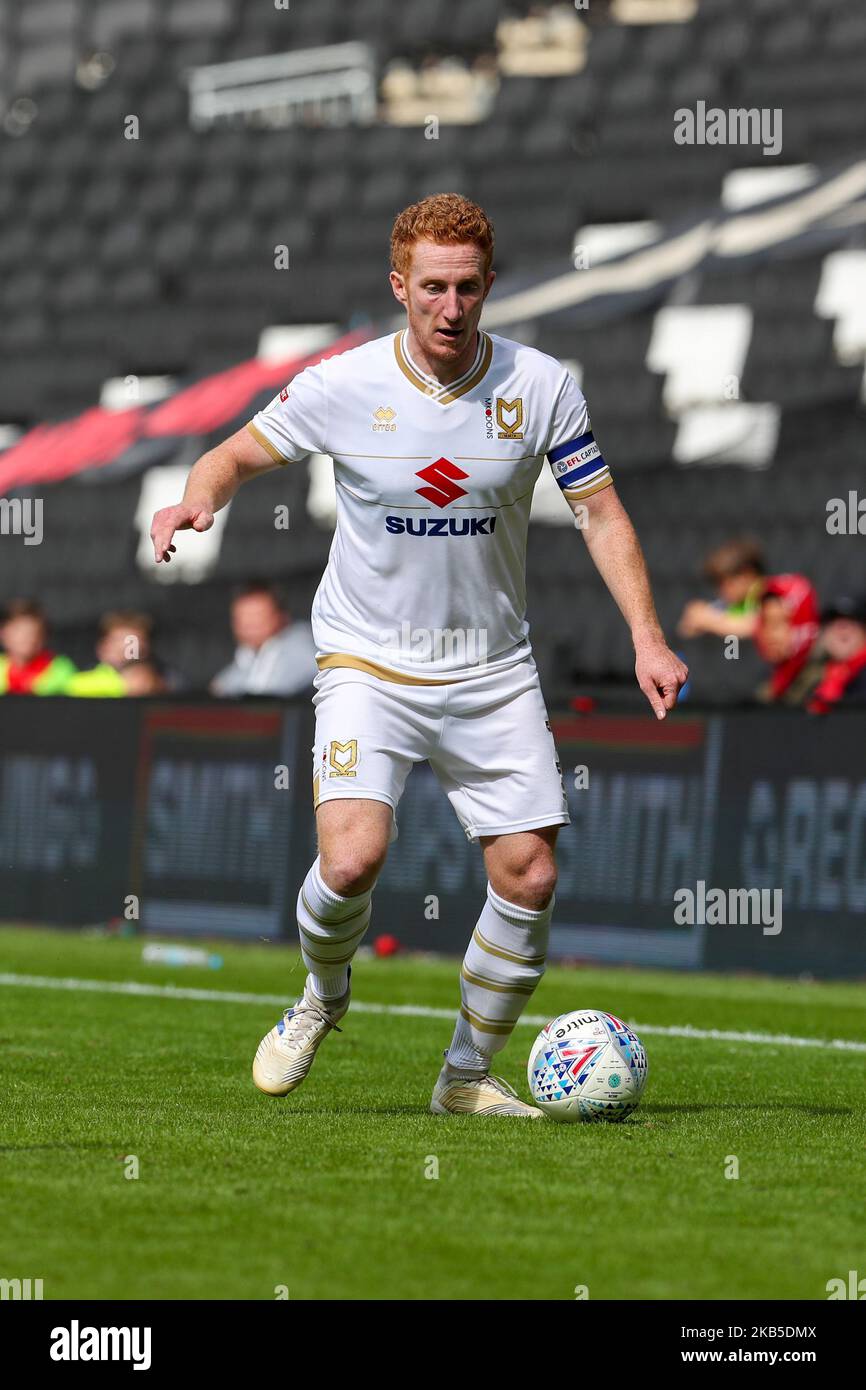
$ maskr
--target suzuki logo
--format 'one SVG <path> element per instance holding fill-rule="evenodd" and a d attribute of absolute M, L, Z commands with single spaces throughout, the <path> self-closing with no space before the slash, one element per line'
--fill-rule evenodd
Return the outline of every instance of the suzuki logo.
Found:
<path fill-rule="evenodd" d="M 456 480 L 468 478 L 469 475 L 449 460 L 443 457 L 415 474 L 431 485 L 417 489 L 417 492 L 438 507 L 444 508 L 461 496 L 467 495 L 466 490 L 457 485 Z"/>

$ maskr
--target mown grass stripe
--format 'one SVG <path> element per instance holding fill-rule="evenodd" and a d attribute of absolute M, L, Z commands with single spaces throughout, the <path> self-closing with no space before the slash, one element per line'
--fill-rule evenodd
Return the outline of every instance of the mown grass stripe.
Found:
<path fill-rule="evenodd" d="M 133 981 L 105 981 L 0 972 L 0 986 L 50 989 L 75 992 L 91 992 L 203 1002 L 223 1002 L 239 1004 L 286 1006 L 288 994 L 275 995 L 157 984 Z M 630 1026 L 640 1035 L 685 1038 L 698 1041 L 714 1041 L 779 1046 L 807 1047 L 866 1054 L 866 1041 L 802 1037 L 793 1035 L 714 1029 L 700 1029 L 687 1025 L 655 1025 L 632 1022 Z M 402 1016 L 449 1020 L 455 1017 L 456 1010 L 411 1004 L 393 1005 L 354 1000 L 351 1007 L 354 1013 Z M 540 1028 L 550 1021 L 550 1015 L 523 1014 L 516 1025 Z"/>

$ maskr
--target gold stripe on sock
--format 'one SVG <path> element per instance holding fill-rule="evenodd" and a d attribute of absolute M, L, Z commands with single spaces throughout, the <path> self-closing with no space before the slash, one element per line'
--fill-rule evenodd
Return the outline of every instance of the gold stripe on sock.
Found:
<path fill-rule="evenodd" d="M 465 1020 L 478 1030 L 484 1032 L 502 1036 L 510 1036 L 517 1021 L 507 1022 L 488 1020 L 484 1016 L 476 1014 L 463 1004 L 460 1009 L 460 1013 Z"/>
<path fill-rule="evenodd" d="M 473 934 L 473 939 L 480 948 L 490 954 L 512 962 L 529 966 L 543 966 L 545 962 L 545 956 L 522 956 L 516 953 L 510 952 L 486 940 L 478 927 L 476 927 Z"/>
<path fill-rule="evenodd" d="M 355 949 L 345 956 L 329 958 L 322 957 L 317 955 L 307 947 L 302 938 L 301 945 L 302 955 L 317 964 L 326 967 L 333 967 L 351 963 L 355 954 Z"/>
<path fill-rule="evenodd" d="M 320 916 L 310 907 L 302 887 L 300 895 L 303 905 L 308 914 L 318 923 L 323 926 L 329 928 L 336 926 L 342 926 L 354 920 L 365 912 L 370 905 L 369 902 L 355 912 L 344 918 L 340 919 L 336 922 L 331 921 Z"/>
<path fill-rule="evenodd" d="M 510 984 L 492 980 L 469 971 L 465 965 L 461 969 L 462 978 L 472 985 L 494 992 L 505 994 L 510 993 L 521 994 L 529 996 L 534 992 L 537 982 Z"/>

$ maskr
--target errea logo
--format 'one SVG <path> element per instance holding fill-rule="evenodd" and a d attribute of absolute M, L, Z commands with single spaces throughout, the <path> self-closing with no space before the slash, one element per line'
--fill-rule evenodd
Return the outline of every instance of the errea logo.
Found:
<path fill-rule="evenodd" d="M 393 422 L 396 417 L 396 412 L 391 406 L 379 406 L 373 413 L 373 418 L 374 422 L 372 426 L 373 432 L 395 432 L 398 426 Z"/>

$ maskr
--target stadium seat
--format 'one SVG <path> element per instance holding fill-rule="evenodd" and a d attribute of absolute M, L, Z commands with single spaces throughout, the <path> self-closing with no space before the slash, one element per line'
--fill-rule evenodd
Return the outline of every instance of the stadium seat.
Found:
<path fill-rule="evenodd" d="M 165 17 L 166 31 L 173 37 L 179 37 L 221 34 L 233 24 L 236 10 L 230 0 L 174 0 L 166 10 Z"/>

